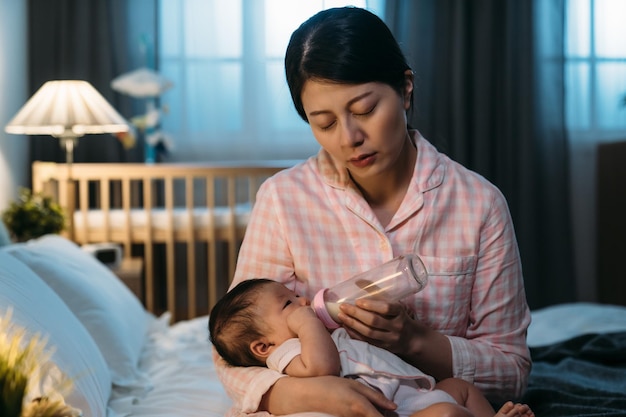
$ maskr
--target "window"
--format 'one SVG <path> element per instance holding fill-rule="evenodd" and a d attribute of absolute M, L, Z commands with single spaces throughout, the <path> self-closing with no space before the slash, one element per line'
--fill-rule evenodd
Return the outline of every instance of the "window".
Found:
<path fill-rule="evenodd" d="M 575 259 L 580 293 L 586 300 L 594 300 L 596 296 L 595 281 L 591 278 L 596 275 L 596 199 L 596 152 L 598 143 L 622 140 L 626 137 L 626 106 L 623 102 L 626 91 L 626 26 L 623 21 L 626 14 L 626 3 L 622 0 L 567 0 L 565 65 L 566 93 L 566 121 L 568 126 L 570 146 L 570 186 L 572 194 L 572 219 L 575 247 Z"/>
<path fill-rule="evenodd" d="M 265 0 L 165 0 L 159 4 L 159 64 L 160 72 L 174 83 L 174 87 L 163 95 L 162 104 L 170 110 L 163 119 L 163 130 L 174 138 L 173 160 L 266 159 L 301 159 L 316 153 L 319 147 L 312 135 L 307 124 L 300 119 L 293 107 L 285 79 L 283 67 L 284 53 L 291 33 L 301 23 L 319 10 L 349 4 L 370 9 L 382 17 L 383 1 Z"/>
<path fill-rule="evenodd" d="M 623 139 L 626 132 L 626 58 L 626 25 L 624 21 L 626 14 L 626 3 L 622 0 L 568 0 L 567 7 L 566 58 L 566 105 L 567 123 L 572 139 L 586 142 L 618 139 Z"/>

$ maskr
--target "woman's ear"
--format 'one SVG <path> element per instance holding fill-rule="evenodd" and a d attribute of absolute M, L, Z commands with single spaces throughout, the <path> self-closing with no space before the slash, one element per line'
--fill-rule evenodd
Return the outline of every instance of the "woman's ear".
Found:
<path fill-rule="evenodd" d="M 404 93 L 403 97 L 405 110 L 409 109 L 412 103 L 412 96 L 414 88 L 414 76 L 412 70 L 409 69 L 405 71 L 405 80 Z"/>
<path fill-rule="evenodd" d="M 251 352 L 257 357 L 263 359 L 267 359 L 271 352 L 271 349 L 274 345 L 266 338 L 261 338 L 251 342 L 250 347 Z"/>

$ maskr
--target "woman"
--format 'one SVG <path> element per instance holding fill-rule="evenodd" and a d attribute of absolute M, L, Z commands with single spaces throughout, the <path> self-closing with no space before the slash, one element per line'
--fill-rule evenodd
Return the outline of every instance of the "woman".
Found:
<path fill-rule="evenodd" d="M 275 278 L 297 293 L 311 298 L 320 288 L 328 287 L 361 271 L 372 268 L 400 254 L 414 252 L 421 257 L 429 273 L 429 283 L 423 291 L 402 303 L 371 302 L 342 306 L 340 318 L 350 336 L 391 351 L 438 380 L 456 376 L 473 383 L 493 402 L 522 395 L 531 365 L 525 338 L 530 316 L 524 293 L 519 253 L 505 197 L 491 183 L 444 156 L 407 124 L 407 112 L 412 107 L 413 74 L 391 32 L 377 16 L 359 8 L 338 8 L 320 12 L 302 24 L 292 35 L 285 57 L 287 79 L 295 107 L 323 149 L 303 163 L 276 175 L 261 186 L 240 253 L 233 286 L 245 279 L 261 276 Z M 262 410 L 277 415 L 314 411 L 340 416 L 381 416 L 381 411 L 395 407 L 379 393 L 357 382 L 334 377 L 290 378 L 264 368 L 229 368 L 216 356 L 219 375 L 235 403 L 235 412 L 251 413 Z"/>

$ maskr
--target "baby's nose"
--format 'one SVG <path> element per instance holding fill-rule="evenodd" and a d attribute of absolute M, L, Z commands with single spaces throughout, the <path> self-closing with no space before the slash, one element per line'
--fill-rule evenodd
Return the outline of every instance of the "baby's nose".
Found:
<path fill-rule="evenodd" d="M 300 305 L 309 306 L 310 304 L 310 299 L 307 297 L 301 296 L 300 298 L 299 296 L 300 304 Z"/>

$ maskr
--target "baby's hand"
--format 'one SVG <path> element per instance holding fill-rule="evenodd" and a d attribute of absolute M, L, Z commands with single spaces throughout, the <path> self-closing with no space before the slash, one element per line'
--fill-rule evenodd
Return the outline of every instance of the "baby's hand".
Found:
<path fill-rule="evenodd" d="M 301 306 L 293 310 L 293 311 L 287 318 L 287 322 L 289 329 L 297 335 L 301 334 L 300 333 L 301 326 L 305 326 L 316 325 L 312 321 L 319 322 L 319 320 L 310 306 Z"/>

